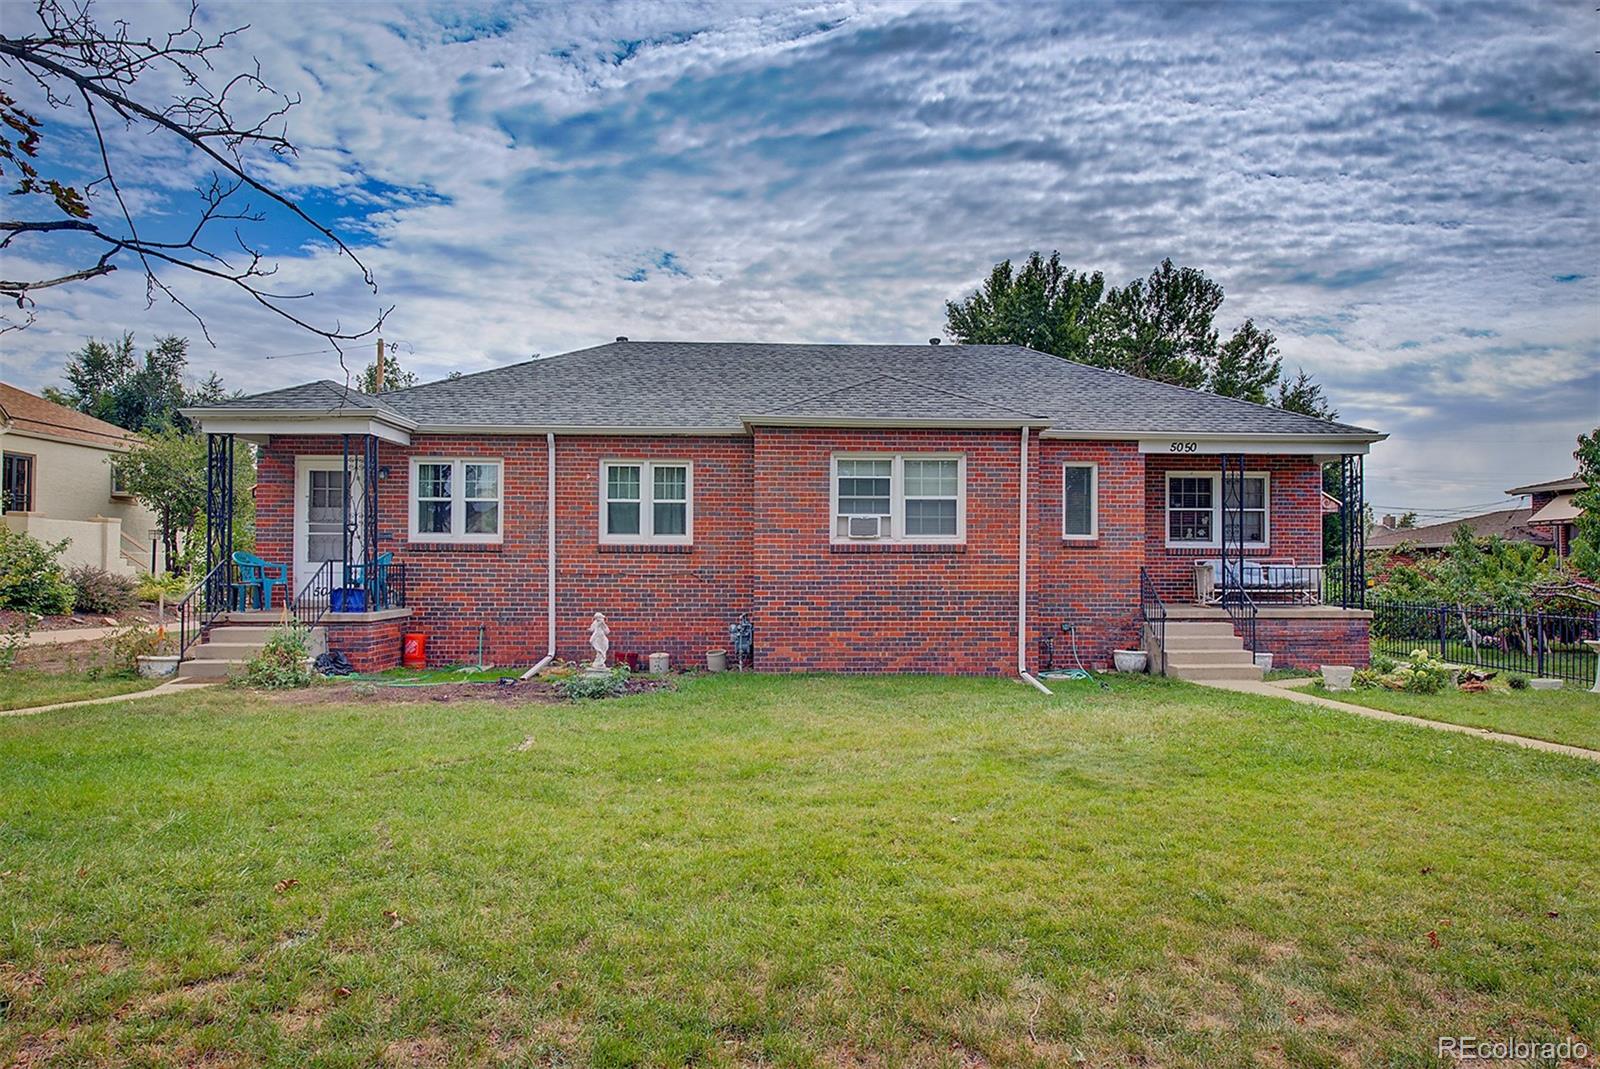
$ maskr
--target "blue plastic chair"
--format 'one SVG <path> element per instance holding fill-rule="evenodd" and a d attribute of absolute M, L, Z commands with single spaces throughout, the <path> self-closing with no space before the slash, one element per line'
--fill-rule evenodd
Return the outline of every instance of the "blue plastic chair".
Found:
<path fill-rule="evenodd" d="M 248 610 L 252 601 L 262 610 L 271 609 L 274 586 L 287 582 L 287 566 L 272 564 L 251 553 L 239 551 L 232 554 L 232 560 L 238 569 L 239 579 L 234 585 L 237 595 L 237 610 Z"/>
<path fill-rule="evenodd" d="M 346 569 L 346 586 L 363 589 L 367 595 L 365 608 L 369 611 L 387 608 L 389 604 L 389 579 L 393 556 L 392 552 L 384 552 L 375 557 L 370 565 L 361 563 L 349 565 Z"/>

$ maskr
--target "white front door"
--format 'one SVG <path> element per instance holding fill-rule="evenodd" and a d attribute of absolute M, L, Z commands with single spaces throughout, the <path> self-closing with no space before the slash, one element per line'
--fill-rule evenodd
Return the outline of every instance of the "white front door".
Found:
<path fill-rule="evenodd" d="M 326 561 L 342 561 L 344 556 L 346 495 L 359 492 L 359 469 L 352 463 L 349 484 L 345 479 L 343 461 L 337 457 L 298 457 L 296 461 L 293 582 L 296 593 L 309 582 Z M 344 582 L 336 564 L 330 585 L 339 586 Z M 353 548 L 359 557 L 360 531 L 353 536 Z M 353 498 L 349 504 L 353 513 L 360 505 Z"/>

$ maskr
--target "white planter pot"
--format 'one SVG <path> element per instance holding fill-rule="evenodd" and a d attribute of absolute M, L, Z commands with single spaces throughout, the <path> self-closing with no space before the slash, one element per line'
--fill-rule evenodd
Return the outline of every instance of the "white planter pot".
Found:
<path fill-rule="evenodd" d="M 1347 691 L 1351 689 L 1355 670 L 1353 666 L 1321 665 L 1322 682 L 1325 689 L 1331 691 Z"/>
<path fill-rule="evenodd" d="M 1537 690 L 1558 690 L 1563 688 L 1564 684 L 1564 680 L 1559 678 L 1534 678 L 1529 681 L 1530 687 Z"/>
<path fill-rule="evenodd" d="M 665 653 L 651 653 L 649 657 L 649 674 L 658 676 L 667 674 L 669 670 L 669 655 Z"/>
<path fill-rule="evenodd" d="M 706 667 L 709 672 L 722 672 L 726 670 L 726 651 L 720 650 L 711 650 L 706 652 Z"/>
<path fill-rule="evenodd" d="M 1262 669 L 1263 673 L 1273 671 L 1273 666 L 1274 654 L 1270 653 L 1255 653 L 1254 658 L 1255 664 Z"/>
<path fill-rule="evenodd" d="M 1148 654 L 1142 650 L 1116 650 L 1112 653 L 1115 670 L 1120 673 L 1141 673 L 1146 671 L 1148 663 Z"/>
<path fill-rule="evenodd" d="M 179 657 L 175 655 L 162 655 L 158 656 L 140 656 L 136 658 L 138 675 L 145 678 L 162 678 L 175 675 L 178 669 Z"/>

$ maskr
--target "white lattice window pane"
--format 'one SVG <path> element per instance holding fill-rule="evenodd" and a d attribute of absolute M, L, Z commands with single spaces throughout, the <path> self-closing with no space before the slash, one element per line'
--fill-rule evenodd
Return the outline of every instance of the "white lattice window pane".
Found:
<path fill-rule="evenodd" d="M 500 495 L 500 470 L 498 464 L 466 463 L 464 467 L 465 496 L 470 500 L 497 499 Z"/>
<path fill-rule="evenodd" d="M 655 501 L 687 501 L 687 468 L 682 466 L 656 466 L 653 470 L 653 495 Z"/>
<path fill-rule="evenodd" d="M 955 497 L 958 492 L 958 462 L 953 459 L 929 460 L 909 460 L 904 461 L 905 479 L 905 496 L 910 497 Z"/>

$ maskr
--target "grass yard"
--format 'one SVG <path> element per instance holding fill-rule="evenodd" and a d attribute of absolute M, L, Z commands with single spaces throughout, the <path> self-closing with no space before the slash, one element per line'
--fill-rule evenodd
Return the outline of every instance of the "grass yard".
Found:
<path fill-rule="evenodd" d="M 688 679 L 675 691 L 581 705 L 324 704 L 314 693 L 278 699 L 223 688 L 0 723 L 0 1065 L 469 1065 L 952 1066 L 1435 1066 L 1439 1034 L 1600 1041 L 1600 764 L 1268 699 L 1120 676 L 1110 692 L 1066 683 L 1053 699 L 1010 681 L 728 676 Z"/>
<path fill-rule="evenodd" d="M 1449 690 L 1432 696 L 1385 690 L 1358 689 L 1336 693 L 1326 692 L 1318 682 L 1308 691 L 1334 699 L 1421 718 L 1485 728 L 1501 732 L 1600 750 L 1600 697 L 1570 683 L 1559 691 L 1512 690 L 1497 679 L 1488 691 L 1477 693 Z"/>
<path fill-rule="evenodd" d="M 106 677 L 90 672 L 50 672 L 25 668 L 13 668 L 0 672 L 0 710 L 10 710 L 54 703 L 109 696 L 149 689 L 163 681 L 120 675 Z"/>

